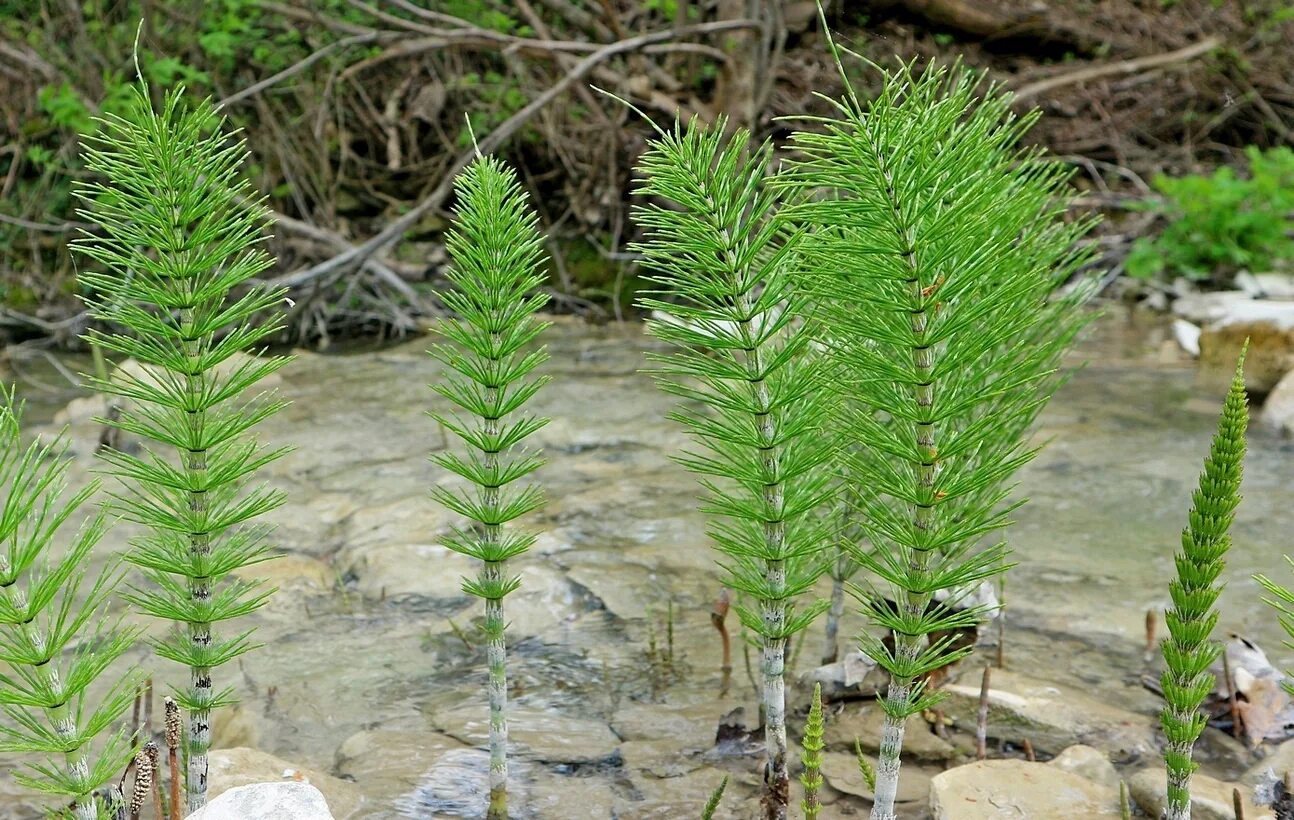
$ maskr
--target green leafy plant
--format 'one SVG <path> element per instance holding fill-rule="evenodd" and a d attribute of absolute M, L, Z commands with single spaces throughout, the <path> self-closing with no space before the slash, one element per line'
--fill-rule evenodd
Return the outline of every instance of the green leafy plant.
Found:
<path fill-rule="evenodd" d="M 155 643 L 157 654 L 190 667 L 190 684 L 175 697 L 189 714 L 186 744 L 188 810 L 205 805 L 212 710 L 233 701 L 232 690 L 214 688 L 213 670 L 253 648 L 250 630 L 219 638 L 213 626 L 258 610 L 273 591 L 257 581 L 232 578 L 234 571 L 271 558 L 266 527 L 253 520 L 282 503 L 283 493 L 249 482 L 256 471 L 285 452 L 262 447 L 248 431 L 285 404 L 267 393 L 249 396 L 248 390 L 288 361 L 283 357 L 239 355 L 276 331 L 283 293 L 247 285 L 273 263 L 262 247 L 269 216 L 240 174 L 247 155 L 242 142 L 230 140 L 209 105 L 187 105 L 182 87 L 170 91 L 158 111 L 141 80 L 127 115 L 106 117 L 87 147 L 86 163 L 105 180 L 86 184 L 81 194 L 92 203 L 84 215 L 100 227 L 77 242 L 79 249 L 101 268 L 81 275 L 91 313 L 108 329 L 88 331 L 88 340 L 102 349 L 134 358 L 138 368 L 120 368 L 112 379 L 90 378 L 95 389 L 126 401 L 118 417 L 99 420 L 145 441 L 142 456 L 107 448 L 101 455 L 122 483 L 112 502 L 125 518 L 146 526 L 147 534 L 133 539 L 126 557 L 150 583 L 126 596 L 141 612 L 174 622 L 175 630 Z"/>
<path fill-rule="evenodd" d="M 1284 146 L 1263 151 L 1251 146 L 1244 151 L 1248 162 L 1247 175 L 1241 176 L 1231 167 L 1221 167 L 1210 175 L 1192 175 L 1176 178 L 1160 175 L 1153 183 L 1164 199 L 1154 207 L 1168 219 L 1168 225 L 1156 237 L 1137 239 L 1124 265 L 1129 275 L 1140 278 L 1181 275 L 1194 280 L 1227 279 L 1242 269 L 1259 272 L 1294 260 L 1294 150 Z"/>
<path fill-rule="evenodd" d="M 804 730 L 801 759 L 804 769 L 799 778 L 804 790 L 804 796 L 801 806 L 807 820 L 816 820 L 821 810 L 819 792 L 824 782 L 821 772 L 822 752 L 825 747 L 824 738 L 824 723 L 821 693 L 821 683 L 815 685 L 810 708 Z"/>
<path fill-rule="evenodd" d="M 1217 684 L 1210 669 L 1222 650 L 1210 636 L 1219 616 L 1215 604 L 1223 586 L 1218 582 L 1231 544 L 1229 530 L 1239 503 L 1248 416 L 1242 352 L 1197 489 L 1193 493 L 1188 523 L 1181 536 L 1182 551 L 1174 557 L 1178 576 L 1168 584 L 1173 605 L 1164 615 L 1170 635 L 1161 646 L 1167 668 L 1160 677 L 1166 704 L 1160 717 L 1167 744 L 1165 755 L 1167 774 L 1166 820 L 1191 820 L 1190 778 L 1197 766 L 1192 759 L 1193 746 L 1206 725 L 1207 717 L 1199 708 Z"/>
<path fill-rule="evenodd" d="M 853 589 L 871 623 L 884 628 L 888 636 L 863 635 L 861 648 L 890 674 L 878 760 L 873 820 L 893 820 L 905 721 L 938 700 L 924 685 L 928 674 L 972 651 L 936 636 L 975 626 L 986 613 L 982 606 L 957 607 L 981 581 L 1006 571 L 1009 553 L 1004 541 L 982 544 L 1004 528 L 1021 501 L 1007 502 L 1010 476 L 1036 452 L 1023 437 L 1057 384 L 1057 360 L 1086 320 L 1076 304 L 1084 288 L 1059 298 L 1054 291 L 1087 259 L 1074 245 L 1090 223 L 1065 220 L 1067 170 L 1016 144 L 1037 115 L 1013 116 L 1008 96 L 984 87 L 965 71 L 929 66 L 918 76 L 910 64 L 887 74 L 878 97 L 864 102 L 848 84 L 832 115 L 793 137 L 798 154 L 785 183 L 814 194 L 788 214 L 812 233 L 806 245 L 810 288 L 820 306 L 821 340 L 835 369 L 830 383 L 843 387 L 846 438 L 841 451 L 858 524 L 873 549 L 855 549 L 854 558 L 876 579 Z"/>
<path fill-rule="evenodd" d="M 445 546 L 482 562 L 478 576 L 464 580 L 463 591 L 484 600 L 490 718 L 489 819 L 507 818 L 507 691 L 504 598 L 519 586 L 519 578 L 508 573 L 507 562 L 529 549 L 536 536 L 504 525 L 543 506 L 542 490 L 535 483 L 516 484 L 543 464 L 541 457 L 520 447 L 526 438 L 546 424 L 548 420 L 521 411 L 548 379 L 532 372 L 548 358 L 544 348 L 530 346 L 548 324 L 533 317 L 548 300 L 537 288 L 541 283 L 542 236 L 514 173 L 493 157 L 479 157 L 456 179 L 457 221 L 446 241 L 452 266 L 447 276 L 454 289 L 442 292 L 443 301 L 459 318 L 445 322 L 440 331 L 452 344 L 438 344 L 429 352 L 446 366 L 446 376 L 431 387 L 465 415 L 432 413 L 432 417 L 467 444 L 466 456 L 447 451 L 433 455 L 434 462 L 468 482 L 468 488 L 434 487 L 431 496 L 449 509 L 471 519 L 471 527 L 456 529 Z"/>
<path fill-rule="evenodd" d="M 21 445 L 20 436 L 21 409 L 10 390 L 0 393 L 0 506 L 0 652 L 7 671 L 0 674 L 0 704 L 10 724 L 0 728 L 0 751 L 25 754 L 28 771 L 15 775 L 22 785 L 59 798 L 69 809 L 56 811 L 56 816 L 98 820 L 104 807 L 96 792 L 115 779 L 134 753 L 119 721 L 134 696 L 134 675 L 120 675 L 99 702 L 87 709 L 86 689 L 107 671 L 133 643 L 137 632 L 124 628 L 105 611 L 120 575 L 111 564 L 86 585 L 88 561 L 107 524 L 102 513 L 84 524 L 61 553 L 57 544 L 71 519 L 97 490 L 96 483 L 68 496 L 66 447 L 62 440 Z"/>
<path fill-rule="evenodd" d="M 766 181 L 771 150 L 767 143 L 748 151 L 745 130 L 725 139 L 722 120 L 707 128 L 695 122 L 658 135 L 640 161 L 640 195 L 667 202 L 669 207 L 654 202 L 635 208 L 647 236 L 638 246 L 656 289 L 638 300 L 643 308 L 657 312 L 647 331 L 674 348 L 674 353 L 653 356 L 660 387 L 684 400 L 671 417 L 685 426 L 699 447 L 678 457 L 682 465 L 699 476 L 705 493 L 702 510 L 714 517 L 708 531 L 720 553 L 727 585 L 758 600 L 758 610 L 737 606 L 742 625 L 760 637 L 767 763 L 763 801 L 767 818 L 785 818 L 789 799 L 786 747 L 784 674 L 788 639 L 808 626 L 823 607 L 815 604 L 796 611 L 792 603 L 808 591 L 823 571 L 822 549 L 831 539 L 820 509 L 829 508 L 832 485 L 827 480 L 832 444 L 822 432 L 832 407 L 830 393 L 822 388 L 821 357 L 809 355 L 808 302 L 795 285 L 798 274 L 797 237 L 777 218 L 778 198 Z"/>
<path fill-rule="evenodd" d="M 719 806 L 726 789 L 729 782 L 728 776 L 724 776 L 720 783 L 711 794 L 701 813 L 701 820 L 712 820 Z"/>

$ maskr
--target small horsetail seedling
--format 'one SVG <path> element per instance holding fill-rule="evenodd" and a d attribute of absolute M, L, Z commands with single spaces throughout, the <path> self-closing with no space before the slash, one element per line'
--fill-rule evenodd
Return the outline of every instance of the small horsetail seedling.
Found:
<path fill-rule="evenodd" d="M 253 648 L 249 630 L 221 639 L 212 626 L 254 612 L 272 593 L 261 582 L 232 579 L 233 571 L 271 558 L 266 527 L 251 522 L 284 501 L 280 492 L 247 483 L 256 470 L 285 452 L 265 449 L 245 433 L 285 404 L 263 393 L 247 398 L 247 390 L 288 361 L 283 357 L 234 357 L 276 332 L 277 322 L 255 323 L 258 313 L 275 315 L 284 293 L 246 285 L 273 264 L 262 246 L 270 220 L 240 172 L 248 154 L 242 141 L 231 141 L 208 104 L 189 106 L 181 88 L 167 94 L 159 112 L 141 81 L 124 116 L 108 115 L 86 150 L 87 166 L 106 180 L 85 185 L 81 194 L 93 204 L 86 214 L 101 230 L 78 241 L 78 248 L 103 268 L 80 276 L 91 311 L 109 329 L 89 331 L 91 344 L 136 359 L 139 369 L 122 368 L 111 380 L 91 379 L 96 389 L 130 402 L 110 424 L 147 441 L 142 456 L 106 448 L 101 454 L 123 483 L 112 502 L 128 519 L 145 526 L 148 533 L 134 539 L 126 558 L 152 583 L 126 596 L 141 612 L 174 622 L 177 628 L 154 645 L 159 655 L 190 667 L 190 684 L 175 697 L 190 714 L 186 742 L 188 810 L 192 812 L 205 805 L 212 710 L 232 702 L 232 690 L 214 688 L 213 670 Z"/>
<path fill-rule="evenodd" d="M 824 722 L 820 683 L 815 685 L 810 708 L 804 730 L 801 759 L 804 769 L 799 778 L 804 790 L 804 797 L 801 805 L 806 820 L 816 820 L 821 810 L 819 792 L 824 782 L 821 772 L 822 752 L 825 747 L 824 738 Z"/>
<path fill-rule="evenodd" d="M 85 524 L 62 555 L 55 555 L 54 543 L 69 520 L 98 487 L 94 484 L 60 502 L 67 490 L 65 448 L 61 441 L 23 446 L 19 440 L 21 412 L 10 391 L 0 393 L 0 560 L 0 659 L 8 669 L 0 675 L 0 704 L 10 723 L 0 728 L 0 751 L 43 757 L 14 777 L 26 787 L 54 796 L 70 808 L 55 812 L 55 816 L 97 820 L 104 808 L 95 793 L 118 775 L 133 753 L 122 725 L 113 730 L 132 701 L 134 680 L 129 676 L 119 679 L 97 705 L 87 710 L 85 690 L 131 646 L 136 634 L 105 619 L 103 611 L 119 577 L 111 567 L 97 576 L 82 599 L 86 562 L 106 527 L 102 514 Z"/>
<path fill-rule="evenodd" d="M 1160 716 L 1166 740 L 1167 798 L 1164 820 L 1191 820 L 1190 778 L 1197 766 L 1192 759 L 1193 746 L 1208 722 L 1200 707 L 1217 684 L 1210 670 L 1222 649 L 1210 636 L 1219 616 L 1214 604 L 1223 587 L 1218 581 L 1231 543 L 1229 532 L 1239 501 L 1248 417 L 1242 352 L 1197 489 L 1193 493 L 1188 523 L 1181 536 L 1182 551 L 1175 557 L 1177 577 L 1168 584 L 1174 606 L 1164 613 L 1170 635 L 1161 646 L 1167 667 L 1160 678 L 1166 705 Z"/>
<path fill-rule="evenodd" d="M 535 535 L 503 525 L 541 507 L 544 498 L 537 484 L 516 485 L 543 464 L 541 457 L 520 447 L 525 438 L 547 424 L 547 419 L 519 412 L 548 379 L 530 375 L 548 357 L 544 348 L 525 350 L 548 325 L 533 316 L 548 300 L 539 290 L 542 237 L 513 172 L 495 158 L 482 156 L 470 164 L 456 180 L 457 220 L 446 241 L 452 265 L 447 277 L 455 289 L 442 292 L 443 301 L 459 318 L 446 322 L 440 330 L 454 345 L 436 345 L 429 353 L 448 367 L 444 380 L 431 387 L 468 417 L 432 413 L 432 417 L 467 444 L 466 456 L 447 451 L 432 456 L 434 462 L 471 483 L 467 488 L 453 490 L 438 486 L 432 490 L 433 499 L 471 520 L 471 527 L 456 530 L 445 542 L 450 549 L 482 561 L 479 575 L 463 582 L 465 593 L 484 599 L 489 674 L 490 740 L 490 801 L 487 816 L 492 820 L 507 818 L 507 693 L 504 597 L 519 587 L 519 579 L 507 572 L 507 561 L 525 552 L 534 542 Z"/>
<path fill-rule="evenodd" d="M 831 382 L 845 391 L 842 457 L 857 522 L 873 550 L 855 550 L 854 557 L 881 585 L 852 588 L 870 621 L 891 633 L 886 640 L 865 634 L 862 649 L 889 673 L 872 820 L 893 820 L 905 720 L 937 700 L 924 686 L 928 674 L 972 651 L 932 636 L 975 626 L 985 613 L 983 607 L 955 608 L 968 589 L 1006 570 L 1008 550 L 1002 541 L 980 549 L 982 540 L 1009 524 L 1008 478 L 1036 452 L 1023 442 L 1025 433 L 1055 388 L 1058 359 L 1086 319 L 1075 303 L 1085 291 L 1057 299 L 1053 291 L 1087 259 L 1074 245 L 1090 223 L 1065 221 L 1067 169 L 1015 145 L 1036 115 L 1016 118 L 1008 97 L 983 87 L 964 72 L 929 67 L 918 77 L 909 65 L 887 76 L 878 97 L 865 103 L 848 84 L 833 113 L 793 138 L 800 155 L 784 179 L 810 195 L 787 215 L 812 233 L 805 249 L 810 289 L 820 305 L 821 340 L 835 368 Z"/>
<path fill-rule="evenodd" d="M 635 209 L 647 236 L 639 247 L 657 289 L 639 303 L 662 318 L 648 322 L 649 332 L 676 348 L 672 354 L 653 357 L 660 387 L 685 401 L 670 417 L 684 425 L 700 447 L 679 457 L 680 463 L 699 476 L 706 495 L 701 509 L 715 517 L 708 531 L 722 555 L 729 586 L 758 600 L 758 611 L 738 606 L 740 621 L 762 640 L 762 691 L 767 759 L 763 803 L 768 820 L 786 818 L 789 799 L 784 681 L 787 639 L 806 628 L 823 607 L 792 608 L 792 601 L 809 590 L 824 569 L 820 553 L 829 539 L 821 509 L 829 506 L 831 491 L 825 467 L 833 450 L 821 431 L 830 412 L 830 394 L 821 383 L 820 357 L 809 355 L 809 335 L 799 318 L 809 311 L 795 284 L 798 268 L 795 243 L 777 217 L 778 201 L 766 180 L 771 151 L 768 143 L 748 151 L 749 134 L 740 130 L 725 140 L 723 122 L 705 128 L 694 121 L 686 131 L 660 132 L 640 161 L 640 194 L 670 203 L 670 208 L 653 203 Z"/>

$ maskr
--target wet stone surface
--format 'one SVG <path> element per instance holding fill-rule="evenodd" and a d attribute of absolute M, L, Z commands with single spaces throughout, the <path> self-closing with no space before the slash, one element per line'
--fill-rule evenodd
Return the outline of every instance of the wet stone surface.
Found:
<path fill-rule="evenodd" d="M 728 695 L 721 696 L 719 640 L 709 615 L 720 586 L 693 480 L 669 459 L 687 440 L 665 415 L 673 404 L 640 371 L 648 342 L 635 327 L 591 327 L 560 320 L 549 336 L 553 381 L 537 398 L 534 409 L 554 420 L 534 437 L 549 461 L 538 474 L 550 503 L 525 523 L 540 534 L 535 549 L 512 564 L 523 586 L 506 601 L 519 817 L 548 817 L 564 788 L 595 817 L 693 817 L 725 773 L 734 777 L 719 817 L 745 817 L 758 784 L 757 742 L 730 741 L 721 753 L 705 749 L 723 716 L 744 702 L 749 723 L 754 703 L 735 615 L 729 617 L 734 656 Z M 288 408 L 259 427 L 264 441 L 296 448 L 264 471 L 265 479 L 288 494 L 289 503 L 269 516 L 286 559 L 266 567 L 279 591 L 272 604 L 245 621 L 265 646 L 219 672 L 218 686 L 235 686 L 256 729 L 256 745 L 286 761 L 346 779 L 364 799 L 356 818 L 473 817 L 484 787 L 485 665 L 479 603 L 461 593 L 460 575 L 473 567 L 440 543 L 456 521 L 427 497 L 429 487 L 450 479 L 426 457 L 444 438 L 425 412 L 440 402 L 426 386 L 438 372 L 421 338 L 375 353 L 325 356 L 305 353 L 280 373 Z M 1166 585 L 1191 489 L 1215 421 L 1219 397 L 1196 389 L 1192 361 L 1176 350 L 1168 325 L 1146 327 L 1108 318 L 1072 360 L 1088 362 L 1043 414 L 1037 440 L 1051 443 L 1020 475 L 1019 493 L 1031 497 L 1008 536 L 1017 561 L 1006 592 L 1007 666 L 1045 685 L 1069 685 L 1149 725 L 1158 701 L 1142 689 L 1145 612 L 1168 603 Z M 1280 577 L 1289 529 L 1288 443 L 1255 429 L 1219 630 L 1247 635 L 1267 648 L 1278 668 L 1289 666 L 1280 633 L 1249 577 L 1254 571 Z M 68 412 L 76 484 L 89 480 L 98 428 L 83 414 Z M 154 670 L 159 690 L 183 679 L 171 663 L 152 660 L 143 644 L 130 657 Z M 14 798 L 8 776 L 0 780 L 0 819 L 24 820 L 35 815 Z M 789 673 L 792 681 L 818 664 L 820 623 Z M 834 816 L 865 812 L 868 801 L 845 788 L 832 794 Z M 934 741 L 920 758 L 934 773 L 953 752 Z M 123 549 L 131 528 L 119 525 L 104 542 L 105 550 Z M 853 738 L 834 733 L 832 753 L 849 754 Z M 977 689 L 981 655 L 960 682 Z M 853 636 L 863 625 L 850 613 L 840 635 Z M 1056 751 L 1074 741 L 1100 738 L 1056 736 Z M 990 653 L 997 633 L 990 628 L 982 639 Z M 161 625 L 130 616 L 156 633 Z M 672 639 L 673 660 L 661 661 Z"/>

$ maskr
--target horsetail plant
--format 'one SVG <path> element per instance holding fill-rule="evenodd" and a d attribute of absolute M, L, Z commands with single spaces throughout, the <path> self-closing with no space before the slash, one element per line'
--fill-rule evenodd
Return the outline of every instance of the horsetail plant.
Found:
<path fill-rule="evenodd" d="M 805 793 L 801 805 L 806 820 L 816 820 L 821 810 L 819 792 L 824 782 L 821 772 L 822 754 L 824 747 L 824 722 L 821 692 L 821 683 L 815 686 L 804 730 L 801 759 L 803 767 L 800 780 Z"/>
<path fill-rule="evenodd" d="M 543 506 L 543 494 L 537 484 L 516 485 L 543 464 L 539 454 L 521 449 L 522 442 L 549 421 L 520 411 L 548 379 L 531 373 L 548 358 L 544 347 L 527 349 L 548 325 L 533 316 L 548 300 L 537 288 L 543 280 L 540 269 L 542 241 L 535 218 L 512 171 L 494 157 L 479 156 L 456 179 L 457 221 L 447 237 L 447 249 L 452 265 L 446 277 L 455 288 L 441 293 L 443 301 L 459 318 L 444 322 L 440 332 L 454 344 L 437 344 L 429 353 L 447 367 L 445 377 L 431 387 L 465 415 L 432 413 L 432 417 L 466 444 L 466 455 L 441 451 L 432 460 L 470 484 L 464 488 L 434 487 L 433 499 L 471 520 L 471 527 L 457 529 L 444 541 L 448 548 L 481 561 L 480 574 L 463 582 L 464 592 L 484 600 L 487 644 L 490 760 L 488 818 L 507 818 L 507 691 L 504 598 L 519 586 L 519 579 L 508 572 L 507 561 L 525 552 L 536 540 L 533 534 L 504 525 Z"/>
<path fill-rule="evenodd" d="M 1243 371 L 1244 352 L 1242 351 L 1200 479 L 1181 539 L 1182 551 L 1175 556 L 1177 575 L 1169 584 L 1173 605 L 1164 615 L 1170 635 L 1161 645 L 1166 667 L 1160 679 L 1166 704 L 1160 716 L 1167 744 L 1164 754 L 1167 774 L 1166 820 L 1191 820 L 1190 778 L 1198 765 L 1192 759 L 1193 746 L 1208 721 L 1199 708 L 1217 684 L 1210 668 L 1221 653 L 1221 646 L 1210 637 L 1219 616 L 1215 604 L 1223 586 L 1218 582 L 1231 544 L 1229 530 L 1239 503 L 1248 416 Z"/>
<path fill-rule="evenodd" d="M 58 798 L 68 809 L 56 811 L 55 816 L 97 820 L 104 809 L 96 792 L 114 779 L 134 754 L 122 724 L 115 727 L 132 700 L 135 679 L 129 674 L 117 678 L 97 705 L 87 709 L 86 691 L 133 643 L 136 633 L 105 617 L 104 610 L 120 576 L 111 564 L 86 586 L 86 564 L 105 529 L 105 516 L 92 517 L 72 538 L 69 546 L 59 554 L 54 542 L 70 529 L 68 522 L 98 488 L 94 483 L 68 497 L 66 447 L 61 439 L 22 446 L 20 439 L 21 409 L 10 390 L 0 392 L 0 581 L 0 659 L 8 669 L 0 675 L 0 706 L 9 720 L 0 730 L 0 751 L 43 757 L 14 776 L 24 786 Z"/>
<path fill-rule="evenodd" d="M 694 120 L 685 131 L 677 122 L 672 132 L 660 131 L 640 161 L 640 195 L 663 200 L 669 207 L 653 202 L 635 209 L 646 236 L 638 246 L 656 289 L 639 303 L 658 317 L 648 322 L 648 332 L 675 348 L 671 354 L 653 356 L 660 387 L 685 401 L 670 417 L 685 426 L 699 447 L 678 457 L 681 464 L 698 476 L 705 493 L 701 510 L 713 516 L 708 532 L 721 554 L 727 585 L 758 600 L 758 610 L 736 607 L 742 623 L 761 638 L 762 650 L 762 700 L 767 758 L 762 799 L 766 819 L 786 818 L 789 799 L 784 678 L 788 638 L 806 628 L 823 607 L 815 604 L 796 611 L 792 602 L 807 592 L 824 570 L 821 553 L 830 537 L 822 510 L 830 507 L 831 485 L 826 478 L 833 447 L 821 432 L 832 406 L 821 381 L 820 357 L 809 355 L 806 300 L 795 286 L 798 273 L 797 240 L 778 219 L 778 199 L 766 181 L 772 148 L 766 143 L 750 150 L 745 130 L 725 138 L 722 120 L 706 128 Z"/>
<path fill-rule="evenodd" d="M 872 820 L 893 820 L 905 721 L 938 700 L 925 686 L 928 674 L 972 651 L 938 635 L 976 626 L 988 610 L 964 601 L 982 581 L 1007 570 L 1006 542 L 980 543 L 1009 524 L 1009 515 L 1022 501 L 1007 502 L 1009 478 L 1036 452 L 1023 437 L 1054 389 L 1059 358 L 1087 318 L 1075 305 L 1088 291 L 1081 287 L 1060 298 L 1054 292 L 1088 257 L 1074 245 L 1091 223 L 1065 220 L 1067 168 L 1015 146 L 1036 115 L 1013 116 L 1009 97 L 981 85 L 963 71 L 929 66 L 919 77 L 910 64 L 887 75 L 878 97 L 866 104 L 848 83 L 843 99 L 828 101 L 835 111 L 793 137 L 800 156 L 788 171 L 786 184 L 811 194 L 788 215 L 813 234 L 805 249 L 810 288 L 821 308 L 822 341 L 834 368 L 832 382 L 845 392 L 842 456 L 858 525 L 873 549 L 853 554 L 874 580 L 853 589 L 870 621 L 890 633 L 885 638 L 864 634 L 861 648 L 889 673 Z"/>
<path fill-rule="evenodd" d="M 110 448 L 100 454 L 122 483 L 111 502 L 127 519 L 145 526 L 147 533 L 133 539 L 126 557 L 150 583 L 126 596 L 141 612 L 174 622 L 176 628 L 154 644 L 159 655 L 190 667 L 190 682 L 175 698 L 190 713 L 185 741 L 187 804 L 190 813 L 205 805 L 212 711 L 233 701 L 232 689 L 215 689 L 213 670 L 253 648 L 249 630 L 220 638 L 213 626 L 258 610 L 273 591 L 260 582 L 231 578 L 234 571 L 271 558 L 266 527 L 253 520 L 282 503 L 282 493 L 250 482 L 253 473 L 285 452 L 263 448 L 248 431 L 285 404 L 265 391 L 249 396 L 249 388 L 287 363 L 284 357 L 239 355 L 276 332 L 283 291 L 248 285 L 273 264 L 263 247 L 269 214 L 240 173 L 248 155 L 243 142 L 231 139 L 208 103 L 188 105 L 182 87 L 170 91 L 156 110 L 142 81 L 136 86 L 125 115 L 108 115 L 86 149 L 87 166 L 105 180 L 84 185 L 81 194 L 92 203 L 86 214 L 100 229 L 79 239 L 78 248 L 102 268 L 80 276 L 90 311 L 107 329 L 88 331 L 89 340 L 103 349 L 133 358 L 140 366 L 119 368 L 111 379 L 91 379 L 96 389 L 127 401 L 117 418 L 99 420 L 145 440 L 141 456 Z"/>

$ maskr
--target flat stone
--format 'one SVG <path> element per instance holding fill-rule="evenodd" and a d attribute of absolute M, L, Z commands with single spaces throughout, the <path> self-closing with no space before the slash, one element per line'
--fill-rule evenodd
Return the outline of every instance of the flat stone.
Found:
<path fill-rule="evenodd" d="M 228 790 L 210 802 L 203 808 L 189 816 L 188 820 L 335 820 L 321 792 L 310 784 L 291 782 L 275 782 L 241 786 Z"/>
<path fill-rule="evenodd" d="M 366 802 L 357 786 L 324 773 L 295 765 L 266 752 L 246 747 L 213 750 L 209 757 L 209 798 L 213 799 L 227 791 L 241 786 L 271 782 L 297 782 L 313 786 L 322 793 L 336 820 L 346 820 L 357 815 Z"/>
<path fill-rule="evenodd" d="M 824 779 L 829 786 L 843 793 L 864 798 L 870 801 L 874 799 L 874 794 L 864 779 L 854 754 L 839 752 L 824 752 L 821 770 Z M 917 765 L 905 764 L 901 767 L 896 803 L 918 803 L 926 800 L 930 792 L 931 773 Z"/>
<path fill-rule="evenodd" d="M 1047 764 L 1103 785 L 1108 786 L 1117 790 L 1121 781 L 1119 774 L 1104 753 L 1092 747 L 1080 744 L 1076 744 L 1065 749 Z"/>
<path fill-rule="evenodd" d="M 824 741 L 828 750 L 853 753 L 856 738 L 865 752 L 876 753 L 885 716 L 880 706 L 873 702 L 858 705 L 848 704 L 842 713 L 830 715 L 824 731 Z M 931 731 L 931 725 L 915 714 L 906 722 L 903 749 L 904 757 L 931 762 L 945 762 L 958 756 L 954 746 Z"/>
<path fill-rule="evenodd" d="M 336 559 L 343 576 L 352 575 L 356 578 L 356 589 L 368 599 L 399 598 L 410 595 L 436 599 L 466 598 L 461 587 L 463 576 L 477 573 L 479 562 L 436 543 L 397 543 L 346 546 Z"/>
<path fill-rule="evenodd" d="M 1119 760 L 1158 755 L 1157 736 L 1159 729 L 1156 717 L 1128 712 L 1094 698 L 1077 688 L 1037 681 L 1008 670 L 994 670 L 989 697 L 988 736 L 1018 743 L 1027 738 L 1038 751 L 1055 754 L 1077 743 L 1090 745 Z M 979 685 L 947 684 L 942 689 L 948 696 L 941 708 L 966 731 L 972 731 L 976 724 L 980 691 Z"/>
<path fill-rule="evenodd" d="M 726 775 L 730 780 L 715 814 L 715 820 L 747 820 L 758 816 L 758 783 L 754 774 L 738 774 L 710 768 L 704 768 L 679 777 L 661 778 L 631 775 L 632 792 L 616 799 L 614 814 L 608 815 L 619 820 L 677 820 L 699 816 L 701 809 Z"/>
<path fill-rule="evenodd" d="M 1294 772 L 1294 740 L 1288 740 L 1274 747 L 1270 746 L 1259 746 L 1258 753 L 1265 753 L 1261 759 L 1249 767 L 1241 778 L 1241 782 L 1251 786 L 1257 784 L 1263 777 L 1266 771 L 1272 770 L 1279 778 L 1283 778 L 1286 773 Z"/>
<path fill-rule="evenodd" d="M 998 820 L 1026 818 L 1065 818 L 1069 820 L 1120 817 L 1118 790 L 1050 765 L 1011 759 L 979 761 L 940 773 L 931 779 L 929 795 L 931 810 L 936 820 Z"/>
<path fill-rule="evenodd" d="M 592 719 L 563 716 L 544 709 L 512 705 L 508 712 L 509 740 L 520 757 L 545 763 L 595 763 L 610 760 L 616 753 L 620 740 L 604 722 Z M 432 717 L 432 722 L 438 731 L 471 746 L 485 748 L 488 742 L 488 713 L 483 703 L 478 709 L 469 704 L 462 704 L 457 707 L 440 711 Z"/>
<path fill-rule="evenodd" d="M 337 773 L 362 785 L 365 794 L 386 802 L 415 788 L 438 760 L 450 751 L 466 748 L 461 742 L 445 735 L 430 732 L 395 729 L 376 729 L 362 731 L 348 737 L 337 750 L 335 766 Z"/>
<path fill-rule="evenodd" d="M 1252 801 L 1251 789 L 1241 784 L 1224 782 L 1198 772 L 1192 775 L 1190 783 L 1191 803 L 1191 815 L 1194 820 L 1233 820 L 1236 816 L 1233 800 L 1233 790 L 1239 788 L 1243 800 L 1245 820 L 1274 820 L 1274 814 L 1269 807 L 1257 807 Z M 1166 804 L 1167 780 L 1165 768 L 1161 765 L 1136 772 L 1128 780 L 1128 788 L 1132 798 L 1141 809 L 1152 817 L 1160 817 Z"/>

